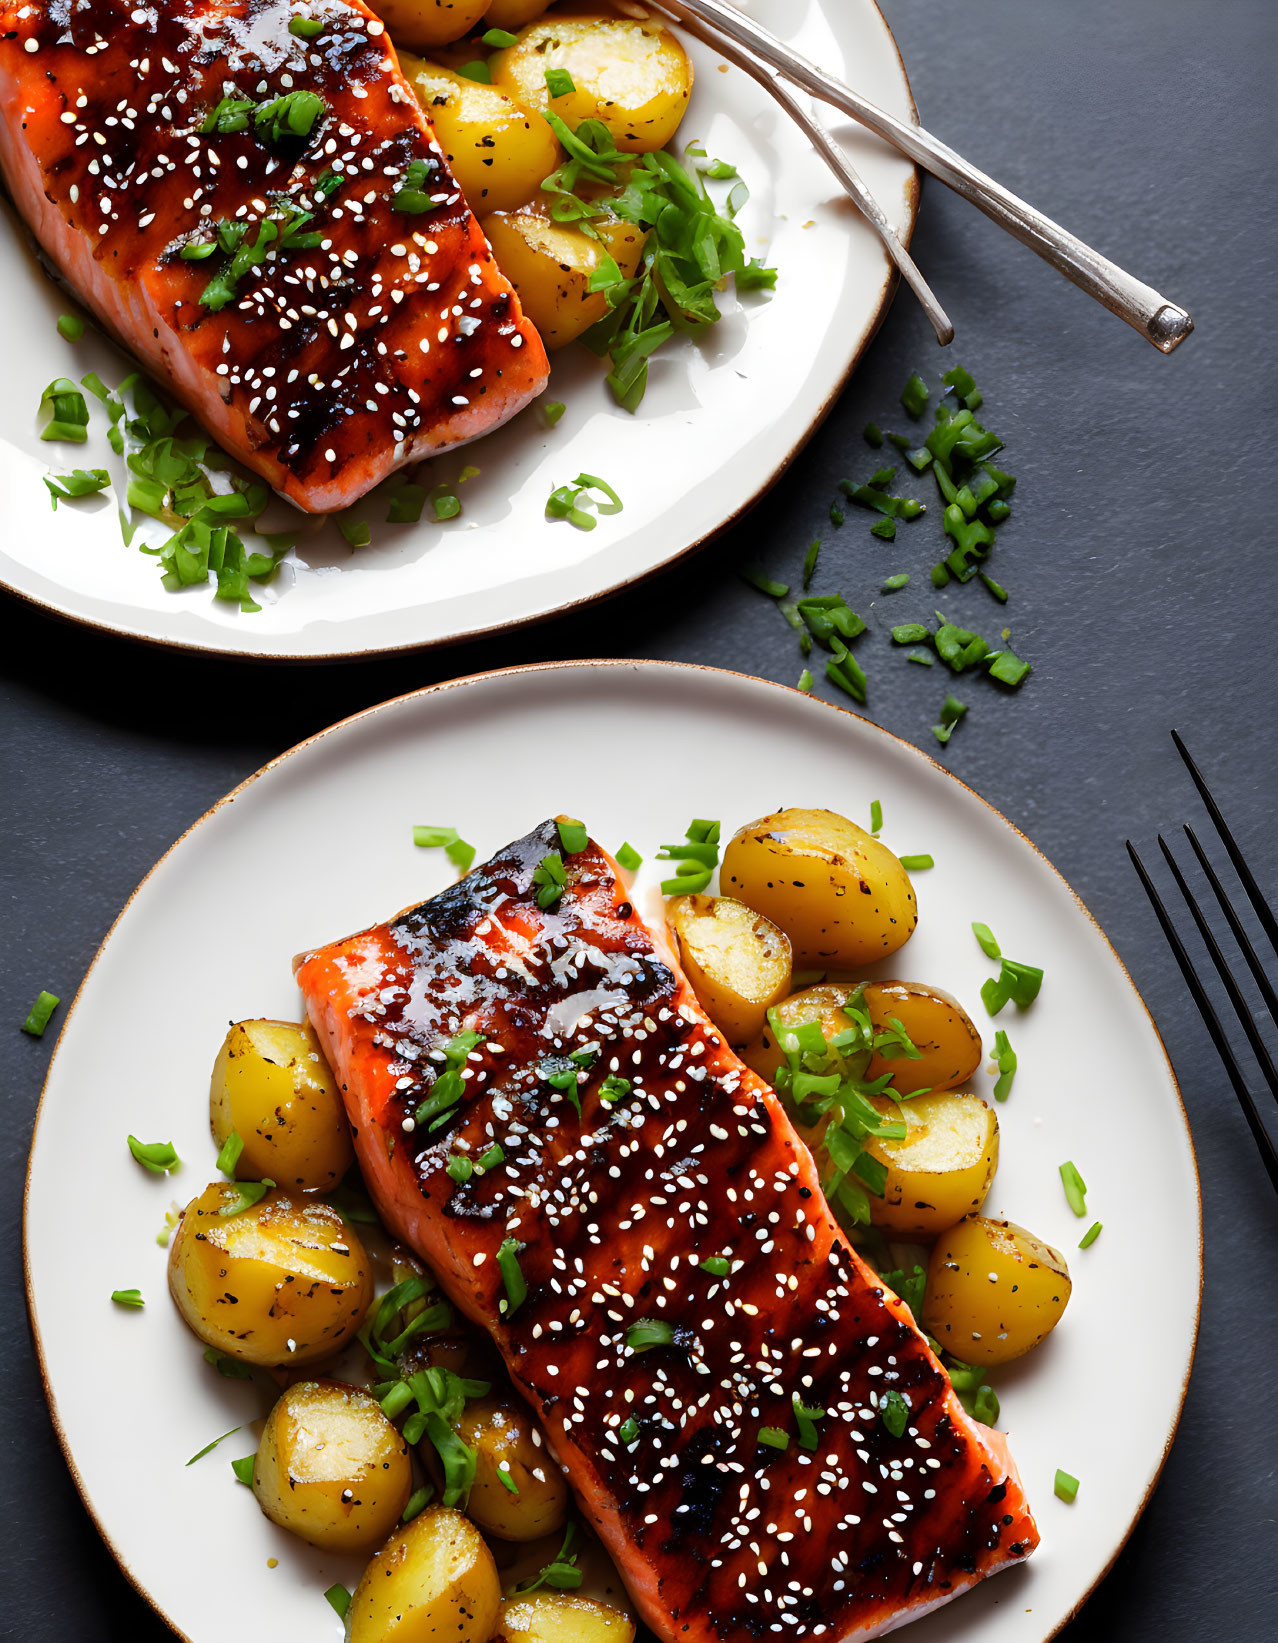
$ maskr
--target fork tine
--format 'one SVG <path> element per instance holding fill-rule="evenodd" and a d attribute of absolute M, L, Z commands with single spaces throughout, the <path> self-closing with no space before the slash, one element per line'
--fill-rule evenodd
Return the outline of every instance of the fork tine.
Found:
<path fill-rule="evenodd" d="M 1192 895 L 1181 871 L 1164 839 L 1159 834 L 1157 842 L 1187 905 L 1252 1048 L 1261 1066 L 1261 1070 L 1274 1096 L 1278 1100 L 1278 1071 L 1259 1033 L 1249 1007 L 1238 986 L 1207 922 Z"/>
<path fill-rule="evenodd" d="M 1261 892 L 1212 795 L 1199 769 L 1187 750 L 1178 732 L 1174 728 L 1170 733 L 1216 828 L 1271 944 L 1278 952 L 1278 920 Z"/>
<path fill-rule="evenodd" d="M 1260 963 L 1253 946 L 1191 826 L 1186 823 L 1183 829 L 1208 880 L 1261 992 L 1272 1019 L 1278 1024 L 1278 995 Z"/>
<path fill-rule="evenodd" d="M 1214 1045 L 1224 1065 L 1273 1186 L 1278 1190 L 1278 1151 L 1261 1122 L 1255 1105 L 1213 1006 L 1198 977 L 1157 891 L 1132 843 L 1128 839 L 1126 849 Z"/>

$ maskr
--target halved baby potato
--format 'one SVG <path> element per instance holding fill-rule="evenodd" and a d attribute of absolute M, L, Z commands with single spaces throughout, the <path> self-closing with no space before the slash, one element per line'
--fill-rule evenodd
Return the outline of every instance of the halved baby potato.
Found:
<path fill-rule="evenodd" d="M 475 214 L 515 208 L 532 196 L 559 161 L 560 147 L 548 123 L 519 106 L 511 97 L 495 86 L 481 83 L 431 62 L 401 51 L 401 67 L 431 123 L 452 172 Z"/>
<path fill-rule="evenodd" d="M 828 1043 L 855 1025 L 842 1008 L 853 990 L 852 984 L 820 983 L 791 994 L 775 1006 L 774 1014 L 783 1028 L 797 1028 L 813 1021 L 818 1022 Z M 743 1059 L 768 1083 L 774 1083 L 777 1072 L 786 1059 L 773 1031 L 772 1024 L 766 1016 L 759 1031 L 741 1052 Z M 863 1077 L 870 1057 L 862 1050 L 843 1058 L 844 1071 L 850 1076 Z"/>
<path fill-rule="evenodd" d="M 832 811 L 792 808 L 766 816 L 740 829 L 724 849 L 720 874 L 721 887 L 770 919 L 790 937 L 796 966 L 855 968 L 887 957 L 905 944 L 917 923 L 917 906 L 909 876 L 896 856 L 866 830 Z"/>
<path fill-rule="evenodd" d="M 272 1179 L 282 1186 L 305 1191 L 328 1191 L 337 1185 L 354 1162 L 354 1152 L 343 1103 L 310 1025 L 258 1019 L 232 1025 L 215 1060 L 210 1089 L 210 1122 L 219 1149 L 234 1130 L 244 1144 L 234 1172 L 242 1180 Z"/>
<path fill-rule="evenodd" d="M 476 1472 L 466 1505 L 467 1515 L 486 1533 L 513 1542 L 530 1541 L 561 1530 L 566 1519 L 569 1499 L 567 1486 L 529 1410 L 493 1396 L 468 1401 L 454 1428 L 461 1440 L 476 1452 Z M 423 1459 L 434 1476 L 438 1464 L 431 1444 L 422 1443 Z"/>
<path fill-rule="evenodd" d="M 490 0 L 483 20 L 486 28 L 500 28 L 509 31 L 516 31 L 543 14 L 547 8 L 548 0 Z"/>
<path fill-rule="evenodd" d="M 988 1192 L 998 1161 L 998 1124 L 993 1110 L 976 1095 L 936 1092 L 898 1103 L 879 1096 L 872 1103 L 885 1117 L 906 1123 L 904 1139 L 866 1138 L 864 1149 L 886 1166 L 887 1177 L 882 1198 L 870 1197 L 870 1221 L 902 1240 L 929 1240 L 980 1208 Z"/>
<path fill-rule="evenodd" d="M 664 148 L 676 132 L 687 106 L 693 79 L 693 67 L 677 37 L 655 20 L 639 21 L 602 11 L 572 9 L 553 12 L 522 28 L 515 45 L 498 52 L 490 63 L 493 81 L 529 110 L 555 112 L 573 129 L 590 118 L 605 124 L 617 148 L 625 152 L 649 152 Z M 571 89 L 551 97 L 547 71 L 567 73 Z"/>
<path fill-rule="evenodd" d="M 633 1643 L 636 1629 L 634 1622 L 626 1613 L 596 1599 L 575 1592 L 561 1591 L 538 1591 L 508 1598 L 503 1602 L 492 1643 Z"/>
<path fill-rule="evenodd" d="M 766 1023 L 766 1011 L 785 997 L 791 978 L 790 944 L 786 936 L 767 919 L 730 897 L 691 894 L 674 897 L 666 906 L 667 922 L 683 969 L 704 1009 L 731 1044 L 743 1044 L 757 1035 Z"/>
<path fill-rule="evenodd" d="M 412 1467 L 406 1442 L 372 1395 L 365 1390 L 331 1380 L 296 1382 L 279 1398 L 266 1420 L 253 1468 L 253 1491 L 265 1516 L 311 1544 L 345 1553 L 371 1552 L 398 1524 L 412 1492 Z"/>
<path fill-rule="evenodd" d="M 216 1182 L 186 1206 L 171 1242 L 168 1269 L 170 1291 L 185 1321 L 202 1341 L 227 1355 L 262 1366 L 308 1365 L 330 1356 L 356 1334 L 372 1297 L 371 1263 L 356 1233 L 329 1204 L 276 1189 L 244 1208 L 241 1190 L 232 1182 Z"/>
<path fill-rule="evenodd" d="M 405 46 L 421 49 L 454 41 L 467 34 L 484 15 L 490 0 L 378 0 L 377 14 L 385 24 L 396 47 Z"/>
<path fill-rule="evenodd" d="M 950 1354 L 965 1362 L 985 1366 L 1006 1362 L 1030 1352 L 1055 1326 L 1066 1308 L 1072 1287 L 1064 1257 L 1018 1224 L 972 1216 L 938 1238 L 929 1261 L 921 1323 Z"/>
<path fill-rule="evenodd" d="M 874 1052 L 864 1076 L 872 1081 L 890 1071 L 895 1089 L 907 1095 L 919 1090 L 940 1091 L 957 1088 L 968 1081 L 981 1063 L 982 1037 L 968 1014 L 953 996 L 937 988 L 915 982 L 889 981 L 868 983 L 862 996 L 876 1032 L 890 1032 L 894 1022 L 898 1023 L 919 1053 L 918 1057 Z"/>
<path fill-rule="evenodd" d="M 368 1564 L 353 1595 L 346 1618 L 346 1643 L 487 1643 L 493 1635 L 502 1602 L 501 1586 L 493 1556 L 476 1527 L 459 1510 L 434 1504 L 427 1507 L 384 1545 Z"/>
<path fill-rule="evenodd" d="M 626 279 L 636 274 L 643 252 L 644 230 L 616 219 L 597 219 L 592 223 L 598 237 L 592 237 L 578 226 L 554 222 L 539 209 L 527 206 L 520 210 L 496 212 L 480 220 L 501 270 L 517 290 L 522 306 L 548 348 L 555 349 L 572 341 L 609 312 L 605 291 L 590 291 L 590 278 L 606 268 L 610 256 Z"/>

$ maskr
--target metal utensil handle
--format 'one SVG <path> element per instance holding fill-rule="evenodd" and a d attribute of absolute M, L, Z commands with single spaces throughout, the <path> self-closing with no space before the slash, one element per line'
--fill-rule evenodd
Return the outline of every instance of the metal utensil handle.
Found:
<path fill-rule="evenodd" d="M 689 32 L 712 47 L 762 85 L 799 127 L 873 230 L 923 308 L 942 346 L 948 345 L 954 338 L 954 327 L 868 187 L 847 158 L 816 119 L 802 105 L 781 76 L 732 40 L 723 37 L 713 28 L 694 17 L 681 18 Z"/>
<path fill-rule="evenodd" d="M 855 91 L 797 53 L 725 0 L 660 0 L 664 8 L 687 20 L 695 19 L 746 47 L 792 82 L 859 121 L 952 188 L 1167 354 L 1193 330 L 1193 322 L 1188 312 L 1113 263 L 974 166 L 925 129 L 900 120 L 859 96 Z"/>

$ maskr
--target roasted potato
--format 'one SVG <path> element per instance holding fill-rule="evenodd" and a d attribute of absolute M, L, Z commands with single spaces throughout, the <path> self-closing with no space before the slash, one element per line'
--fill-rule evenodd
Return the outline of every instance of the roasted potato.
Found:
<path fill-rule="evenodd" d="M 457 1509 L 429 1504 L 414 1520 L 393 1536 L 369 1563 L 353 1595 L 346 1619 L 346 1643 L 488 1643 L 496 1625 L 503 1595 L 493 1557 L 475 1526 Z"/>
<path fill-rule="evenodd" d="M 783 1027 L 796 1028 L 812 1021 L 818 1021 L 828 1042 L 855 1025 L 842 1009 L 853 988 L 852 984 L 823 983 L 808 987 L 787 997 L 775 1006 L 775 1013 Z M 762 1027 L 741 1052 L 744 1060 L 768 1083 L 772 1083 L 785 1058 L 773 1032 L 771 1024 L 765 1017 Z M 848 1076 L 863 1077 L 870 1058 L 868 1052 L 856 1050 L 842 1059 L 842 1067 Z"/>
<path fill-rule="evenodd" d="M 791 980 L 790 941 L 768 920 L 732 898 L 695 894 L 674 897 L 667 905 L 667 922 L 683 969 L 701 1004 L 731 1044 L 740 1045 L 757 1035 L 765 1024 L 767 1010 L 784 998 Z"/>
<path fill-rule="evenodd" d="M 624 1612 L 598 1600 L 573 1592 L 543 1590 L 507 1598 L 502 1605 L 492 1643 L 633 1643 L 635 1628 L 633 1620 Z"/>
<path fill-rule="evenodd" d="M 963 1221 L 937 1239 L 929 1263 L 921 1324 L 948 1351 L 960 1360 L 982 1366 L 1002 1363 L 1026 1354 L 1054 1328 L 1066 1308 L 1072 1288 L 1064 1256 L 1012 1222 L 973 1217 Z"/>
<path fill-rule="evenodd" d="M 259 1202 L 237 1209 L 242 1194 L 234 1183 L 216 1182 L 186 1206 L 171 1242 L 168 1269 L 170 1291 L 184 1319 L 201 1341 L 233 1357 L 264 1366 L 309 1365 L 332 1355 L 356 1333 L 373 1295 L 370 1262 L 358 1237 L 331 1205 L 278 1190 L 269 1191 Z"/>
<path fill-rule="evenodd" d="M 468 1401 L 455 1427 L 459 1437 L 477 1453 L 475 1478 L 465 1507 L 468 1516 L 486 1533 L 511 1542 L 531 1541 L 560 1530 L 566 1518 L 569 1500 L 568 1489 L 531 1412 L 515 1402 L 492 1396 Z M 430 1441 L 423 1441 L 419 1448 L 424 1465 L 438 1483 L 442 1477 L 437 1458 Z M 515 1492 L 500 1480 L 503 1475 L 511 1480 Z"/>
<path fill-rule="evenodd" d="M 274 1522 L 313 1545 L 345 1553 L 371 1552 L 397 1526 L 412 1491 L 412 1467 L 406 1442 L 368 1391 L 330 1380 L 296 1382 L 275 1402 L 263 1429 L 253 1471 L 253 1490 L 262 1512 Z"/>
<path fill-rule="evenodd" d="M 916 901 L 909 877 L 896 856 L 862 827 L 828 810 L 786 809 L 739 829 L 723 852 L 720 887 L 770 919 L 790 937 L 796 966 L 853 968 L 885 958 L 899 949 L 911 935 L 917 921 Z"/>
<path fill-rule="evenodd" d="M 423 49 L 457 40 L 469 32 L 484 15 L 489 0 L 378 0 L 377 14 L 385 24 L 397 49 L 402 46 Z"/>
<path fill-rule="evenodd" d="M 513 209 L 531 197 L 558 162 L 561 150 L 549 125 L 539 116 L 523 110 L 505 92 L 403 52 L 399 59 L 404 73 L 432 124 L 446 160 L 474 213 Z"/>
<path fill-rule="evenodd" d="M 210 1089 L 210 1119 L 214 1140 L 220 1148 L 234 1130 L 244 1142 L 235 1173 L 242 1180 L 270 1179 L 287 1188 L 324 1192 L 336 1186 L 354 1162 L 354 1151 L 340 1095 L 311 1026 L 267 1020 L 251 1020 L 232 1025 L 215 1060 Z"/>
<path fill-rule="evenodd" d="M 693 80 L 693 68 L 677 37 L 655 20 L 638 21 L 605 12 L 575 9 L 548 14 L 522 29 L 515 45 L 498 52 L 491 61 L 492 80 L 523 106 L 534 111 L 551 110 L 574 129 L 588 118 L 601 121 L 608 129 L 617 148 L 625 152 L 649 152 L 665 147 L 676 131 L 686 109 Z M 574 88 L 552 99 L 546 76 L 550 70 L 566 71 Z"/>
<path fill-rule="evenodd" d="M 898 1103 L 879 1097 L 872 1103 L 886 1117 L 903 1121 L 908 1128 L 904 1139 L 868 1138 L 865 1149 L 888 1168 L 883 1198 L 870 1198 L 870 1220 L 900 1240 L 930 1240 L 982 1206 L 989 1189 L 998 1160 L 998 1124 L 993 1110 L 976 1095 L 935 1092 Z"/>
<path fill-rule="evenodd" d="M 547 8 L 548 0 L 490 0 L 483 22 L 486 28 L 500 28 L 510 31 L 516 31 L 543 14 Z"/>
<path fill-rule="evenodd" d="M 892 1022 L 898 1022 L 919 1053 L 919 1057 L 874 1053 L 864 1076 L 871 1081 L 891 1072 L 894 1088 L 907 1096 L 920 1089 L 935 1092 L 958 1088 L 969 1080 L 980 1065 L 983 1047 L 980 1033 L 966 1011 L 951 995 L 937 988 L 913 982 L 889 981 L 867 983 L 862 996 L 876 1033 L 890 1031 Z"/>
<path fill-rule="evenodd" d="M 554 222 L 539 209 L 528 207 L 520 211 L 494 213 L 480 220 L 501 270 L 515 287 L 523 307 L 549 349 L 558 348 L 575 339 L 609 312 L 606 293 L 589 289 L 590 280 L 610 255 L 626 278 L 634 276 L 643 253 L 644 230 L 615 219 L 596 219 L 593 225 L 599 237 L 594 239 L 577 226 Z"/>

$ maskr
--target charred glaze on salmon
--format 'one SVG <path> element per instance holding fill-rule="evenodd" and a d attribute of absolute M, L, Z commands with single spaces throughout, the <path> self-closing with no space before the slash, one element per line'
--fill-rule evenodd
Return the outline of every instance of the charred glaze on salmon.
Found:
<path fill-rule="evenodd" d="M 666 1643 L 743 1643 L 766 1636 L 869 1638 L 891 1629 L 1032 1552 L 1038 1536 L 1002 1438 L 969 1419 L 904 1304 L 861 1262 L 827 1209 L 815 1167 L 773 1091 L 735 1057 L 705 1016 L 669 955 L 634 912 L 611 858 L 594 843 L 565 859 L 567 885 L 555 906 L 539 908 L 534 872 L 561 843 L 549 821 L 441 894 L 397 919 L 304 957 L 297 978 L 345 1095 L 366 1180 L 388 1226 L 429 1261 L 458 1307 L 490 1331 L 646 1621 Z M 451 1105 L 431 1100 L 447 1045 L 461 1031 L 481 1034 L 465 1060 L 464 1093 Z M 504 1159 L 457 1186 L 444 1168 L 452 1152 L 476 1159 L 498 1145 Z M 909 1402 L 908 1424 L 897 1437 L 880 1414 L 890 1390 Z M 510 1251 L 515 1253 L 527 1297 L 509 1304 Z M 760 1439 L 764 1428 L 786 1434 L 785 1449 Z"/>
<path fill-rule="evenodd" d="M 0 166 L 15 202 L 57 271 L 103 322 L 234 454 L 307 512 L 343 507 L 406 462 L 476 437 L 508 419 L 545 386 L 546 354 L 451 175 L 380 22 L 360 0 L 317 0 L 306 13 L 323 27 L 313 38 L 290 33 L 290 0 L 9 0 L 0 7 Z"/>

